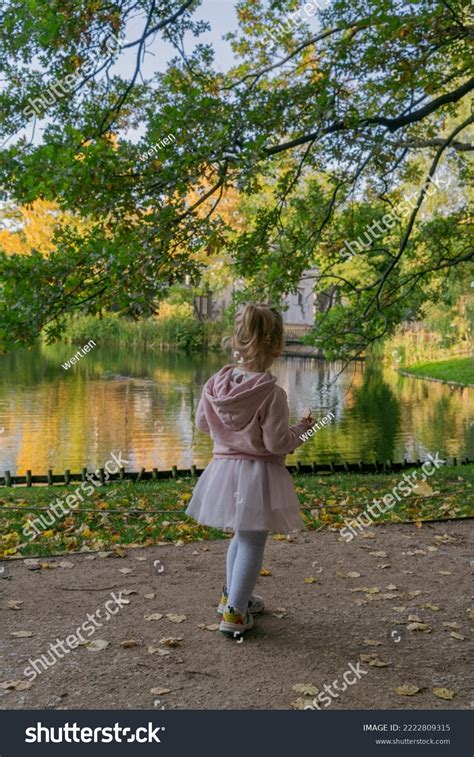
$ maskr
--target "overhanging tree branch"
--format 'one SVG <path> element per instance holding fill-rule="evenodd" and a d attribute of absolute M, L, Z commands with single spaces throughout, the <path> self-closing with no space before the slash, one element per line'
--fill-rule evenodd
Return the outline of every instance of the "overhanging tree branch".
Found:
<path fill-rule="evenodd" d="M 349 123 L 342 121 L 338 121 L 328 126 L 322 130 L 322 134 L 327 135 L 342 131 L 348 131 L 369 125 L 385 126 L 389 132 L 394 132 L 403 127 L 422 120 L 436 111 L 443 106 L 457 102 L 474 89 L 474 76 L 457 88 L 436 98 L 422 108 L 399 118 L 392 118 L 380 116 L 365 118 Z M 266 149 L 265 151 L 268 157 L 314 140 L 321 131 L 317 130 L 293 140 Z"/>

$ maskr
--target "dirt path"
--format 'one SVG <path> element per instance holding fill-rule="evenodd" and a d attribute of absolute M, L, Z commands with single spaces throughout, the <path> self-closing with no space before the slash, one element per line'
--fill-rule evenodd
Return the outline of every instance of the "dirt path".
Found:
<path fill-rule="evenodd" d="M 291 543 L 270 538 L 264 565 L 272 575 L 260 578 L 258 591 L 265 596 L 267 610 L 241 644 L 198 625 L 216 623 L 215 606 L 222 585 L 226 541 L 128 550 L 123 558 L 80 555 L 42 560 L 49 563 L 67 562 L 64 568 L 32 570 L 21 560 L 1 563 L 0 582 L 1 667 L 0 682 L 23 679 L 28 660 L 49 653 L 49 645 L 70 635 L 111 597 L 111 592 L 134 591 L 127 596 L 129 602 L 90 636 L 91 643 L 101 639 L 111 643 L 104 650 L 92 651 L 82 646 L 66 653 L 37 677 L 28 690 L 0 689 L 0 708 L 203 708 L 287 709 L 302 695 L 292 690 L 293 684 L 304 683 L 323 689 L 360 660 L 360 655 L 374 654 L 389 666 L 378 668 L 362 662 L 365 673 L 329 704 L 330 708 L 459 709 L 474 707 L 474 692 L 469 688 L 473 633 L 467 609 L 474 607 L 472 595 L 473 520 L 425 526 L 382 525 L 346 544 L 334 532 L 306 533 Z M 393 689 L 407 682 L 422 689 L 413 696 L 397 695 Z M 416 616 L 433 631 L 407 630 L 408 615 Z M 432 693 L 434 686 L 454 691 L 453 701 L 440 699 Z M 179 646 L 170 648 L 159 642 L 164 637 L 183 637 Z M 140 645 L 124 649 L 120 643 L 133 638 Z M 187 616 L 179 623 L 166 617 L 168 613 Z M 379 592 L 349 591 L 359 587 L 378 588 Z M 33 636 L 12 637 L 17 631 L 29 631 Z M 144 620 L 153 613 L 163 614 L 160 620 Z M 162 694 L 149 693 L 152 688 L 171 690 Z M 350 572 L 360 573 L 360 577 L 340 577 Z M 367 645 L 366 639 L 381 642 L 379 646 Z M 148 652 L 150 646 L 170 653 Z M 18 600 L 17 611 L 7 604 Z M 305 583 L 312 575 L 318 581 Z"/>

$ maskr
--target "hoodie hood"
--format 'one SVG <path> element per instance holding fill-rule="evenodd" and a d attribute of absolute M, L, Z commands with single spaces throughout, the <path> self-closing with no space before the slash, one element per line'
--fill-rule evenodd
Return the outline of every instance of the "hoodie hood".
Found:
<path fill-rule="evenodd" d="M 240 381 L 232 378 L 232 373 L 237 367 L 233 365 L 226 365 L 208 381 L 205 390 L 205 395 L 210 404 L 224 426 L 234 431 L 242 430 L 255 416 L 258 409 L 262 403 L 274 390 L 276 382 L 276 377 L 264 372 L 253 375 L 249 378 L 242 377 Z"/>

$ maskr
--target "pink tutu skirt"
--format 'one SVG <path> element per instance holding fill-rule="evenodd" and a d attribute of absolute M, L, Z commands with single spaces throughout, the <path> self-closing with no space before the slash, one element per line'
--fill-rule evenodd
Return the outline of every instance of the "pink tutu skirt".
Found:
<path fill-rule="evenodd" d="M 292 477 L 284 466 L 259 460 L 217 458 L 212 460 L 198 480 L 187 509 L 186 513 L 203 525 L 235 531 L 240 530 L 269 530 L 279 532 L 287 532 L 304 528 L 304 524 L 300 515 L 300 508 Z"/>

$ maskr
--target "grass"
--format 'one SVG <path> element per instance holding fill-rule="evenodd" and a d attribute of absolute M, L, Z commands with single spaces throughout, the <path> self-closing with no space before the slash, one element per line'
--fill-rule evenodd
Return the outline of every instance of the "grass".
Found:
<path fill-rule="evenodd" d="M 27 520 L 42 515 L 32 507 L 46 507 L 74 491 L 75 486 L 0 488 L 0 538 L 0 558 L 49 556 L 79 551 L 107 550 L 121 546 L 145 546 L 169 542 L 179 544 L 194 541 L 227 538 L 221 531 L 201 526 L 185 516 L 184 511 L 191 496 L 194 480 L 189 478 L 178 480 L 136 483 L 124 482 L 108 485 L 98 490 L 77 509 L 59 518 L 33 541 L 24 536 L 23 528 Z M 329 528 L 338 529 L 343 527 L 345 518 L 350 519 L 364 511 L 374 498 L 389 493 L 402 479 L 401 474 L 335 474 L 326 476 L 296 475 L 294 479 L 305 523 L 309 529 Z M 414 522 L 420 526 L 423 522 L 438 519 L 474 516 L 474 465 L 440 468 L 428 481 L 429 486 L 417 495 L 416 490 L 396 504 L 393 509 L 379 517 L 376 522 Z"/>
<path fill-rule="evenodd" d="M 417 364 L 404 369 L 406 372 L 422 378 L 434 378 L 449 381 L 455 381 L 464 384 L 469 384 L 474 385 L 474 362 L 472 358 L 455 358 L 445 360 L 427 363 Z"/>

